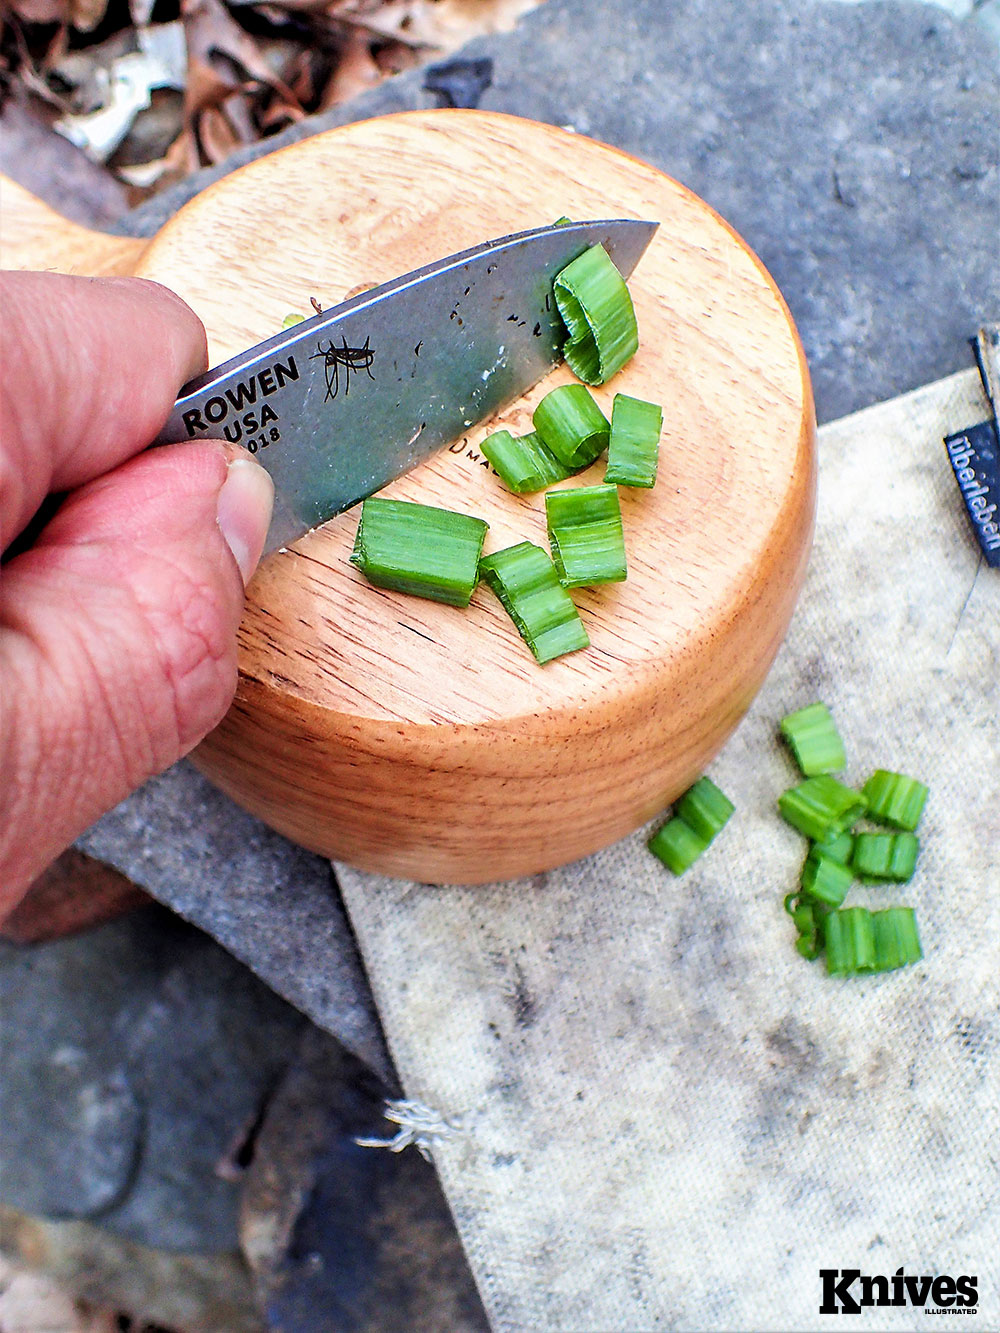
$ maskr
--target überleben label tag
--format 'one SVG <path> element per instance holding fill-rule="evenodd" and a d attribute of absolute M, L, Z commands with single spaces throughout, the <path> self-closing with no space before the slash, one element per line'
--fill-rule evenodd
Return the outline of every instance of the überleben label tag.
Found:
<path fill-rule="evenodd" d="M 945 445 L 972 527 L 987 563 L 994 567 L 1000 567 L 1000 453 L 997 430 L 993 420 L 988 420 L 945 438 Z"/>

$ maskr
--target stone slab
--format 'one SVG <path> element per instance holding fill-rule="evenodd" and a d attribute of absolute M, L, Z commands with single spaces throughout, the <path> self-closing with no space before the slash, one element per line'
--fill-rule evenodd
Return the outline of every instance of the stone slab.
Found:
<path fill-rule="evenodd" d="M 0 1109 L 0 1200 L 21 1211 L 54 1219 L 99 1221 L 105 1229 L 156 1249 L 210 1253 L 236 1250 L 239 1173 L 231 1164 L 296 1047 L 305 1020 L 217 944 L 154 904 L 84 935 L 24 948 L 0 942 L 0 1064 L 4 1105 Z"/>
<path fill-rule="evenodd" d="M 385 1087 L 334 1039 L 312 1027 L 304 1035 L 299 1053 L 275 1094 L 256 1139 L 254 1157 L 245 1182 L 240 1231 L 244 1250 L 254 1268 L 261 1308 L 266 1311 L 269 1327 L 288 1333 L 385 1333 L 386 1329 L 406 1329 L 408 1333 L 487 1333 L 488 1323 L 433 1167 L 414 1152 L 396 1153 L 357 1145 L 356 1137 L 390 1139 L 395 1128 L 383 1118 Z"/>
<path fill-rule="evenodd" d="M 368 987 L 329 864 L 282 838 L 232 803 L 185 762 L 149 782 L 79 839 L 78 848 L 116 867 L 187 920 L 204 928 L 307 1016 L 334 1033 L 348 1048 L 390 1084 L 394 1077 Z"/>

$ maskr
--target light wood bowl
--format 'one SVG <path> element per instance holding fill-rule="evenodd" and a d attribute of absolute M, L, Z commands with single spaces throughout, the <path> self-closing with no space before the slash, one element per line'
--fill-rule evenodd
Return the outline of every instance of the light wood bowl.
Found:
<path fill-rule="evenodd" d="M 493 595 L 483 586 L 467 612 L 375 589 L 348 563 L 357 517 L 349 511 L 264 562 L 250 585 L 240 636 L 240 683 L 230 712 L 192 757 L 238 803 L 305 847 L 365 868 L 426 881 L 480 883 L 539 872 L 598 850 L 653 817 L 700 774 L 748 709 L 786 632 L 808 559 L 815 498 L 814 418 L 807 370 L 792 319 L 770 276 L 741 239 L 700 198 L 647 164 L 577 134 L 512 117 L 471 110 L 391 115 L 323 133 L 244 166 L 192 199 L 150 242 L 102 236 L 64 221 L 8 181 L 4 189 L 3 256 L 7 266 L 134 274 L 160 280 L 186 298 L 206 323 L 213 362 L 267 337 L 314 296 L 326 307 L 359 290 L 491 237 L 556 219 L 624 216 L 656 220 L 661 226 L 630 282 L 640 326 L 640 352 L 596 397 L 608 412 L 615 391 L 661 402 L 665 412 L 659 479 L 654 491 L 621 491 L 629 566 L 628 582 L 574 593 L 593 647 L 539 668 Z M 388 488 L 388 495 L 469 511 L 490 521 L 487 552 L 526 538 L 546 546 L 543 497 L 513 497 L 483 463 L 477 445 L 496 424 L 524 433 L 539 397 L 571 375 L 560 367 L 524 399 Z M 570 485 L 603 478 L 600 462 Z"/>

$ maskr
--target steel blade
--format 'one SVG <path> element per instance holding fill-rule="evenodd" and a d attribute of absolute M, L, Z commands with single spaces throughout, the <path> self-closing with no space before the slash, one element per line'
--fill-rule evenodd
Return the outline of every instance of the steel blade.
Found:
<path fill-rule="evenodd" d="M 284 545 L 388 483 L 528 391 L 559 360 L 565 334 L 552 297 L 552 280 L 563 267 L 590 245 L 602 243 L 624 276 L 629 277 L 658 225 L 629 219 L 553 225 L 503 237 L 402 276 L 281 332 L 186 384 L 158 441 L 162 443 L 220 436 L 249 448 L 275 479 L 275 510 L 265 550 Z"/>

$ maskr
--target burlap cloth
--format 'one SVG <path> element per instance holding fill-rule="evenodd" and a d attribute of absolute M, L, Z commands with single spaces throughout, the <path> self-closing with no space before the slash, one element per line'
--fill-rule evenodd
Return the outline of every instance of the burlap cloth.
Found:
<path fill-rule="evenodd" d="M 979 1314 L 961 1321 L 982 1331 L 1000 1328 L 1000 1079 L 997 1072 L 1000 983 L 1000 576 L 979 562 L 941 440 L 988 414 L 972 370 L 822 428 L 818 529 L 808 577 L 788 638 L 752 710 L 708 771 L 736 803 L 737 813 L 702 862 L 676 880 L 647 853 L 642 832 L 584 861 L 529 880 L 477 888 L 428 887 L 336 868 L 406 1093 L 462 1125 L 432 1153 L 495 1329 L 625 1333 L 654 1329 L 934 1328 L 920 1309 L 884 1307 L 837 1319 L 819 1314 L 821 1268 L 978 1276 Z M 848 780 L 860 784 L 876 766 L 912 773 L 930 784 L 917 877 L 899 890 L 854 889 L 852 900 L 915 905 L 926 954 L 919 966 L 876 978 L 832 979 L 797 956 L 781 897 L 796 885 L 804 842 L 775 815 L 775 797 L 797 777 L 774 732 L 783 713 L 819 698 L 831 705 L 848 748 Z"/>

